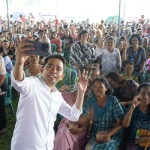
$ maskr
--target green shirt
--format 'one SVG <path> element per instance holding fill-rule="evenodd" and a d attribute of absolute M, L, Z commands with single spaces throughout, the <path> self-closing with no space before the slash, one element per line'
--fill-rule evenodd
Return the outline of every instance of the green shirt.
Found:
<path fill-rule="evenodd" d="M 139 83 L 138 77 L 134 75 L 133 75 L 129 77 L 125 75 L 127 74 L 125 74 L 120 75 L 124 78 L 122 79 L 129 80 L 133 80 L 138 83 Z"/>

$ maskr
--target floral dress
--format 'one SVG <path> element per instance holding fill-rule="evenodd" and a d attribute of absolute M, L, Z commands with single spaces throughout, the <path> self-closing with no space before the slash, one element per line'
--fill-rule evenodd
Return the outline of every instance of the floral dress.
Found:
<path fill-rule="evenodd" d="M 91 130 L 89 141 L 87 145 L 88 146 L 90 146 L 90 150 L 115 150 L 120 146 L 122 139 L 123 133 L 123 129 L 121 129 L 115 134 L 111 137 L 110 141 L 101 143 L 97 143 L 96 140 L 96 133 L 99 131 L 108 131 L 112 129 L 116 123 L 117 121 L 117 119 L 119 119 L 123 118 L 124 114 L 123 110 L 121 106 L 116 98 L 112 96 L 108 96 L 106 104 L 103 108 L 100 108 L 97 103 L 96 98 L 95 96 L 91 97 L 86 101 L 86 102 L 83 107 L 83 114 L 87 114 L 86 113 L 93 108 L 94 112 L 94 117 L 93 124 Z"/>

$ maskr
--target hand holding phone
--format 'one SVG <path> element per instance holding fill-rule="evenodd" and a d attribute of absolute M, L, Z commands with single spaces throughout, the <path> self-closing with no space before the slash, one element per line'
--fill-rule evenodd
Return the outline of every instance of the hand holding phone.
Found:
<path fill-rule="evenodd" d="M 41 56 L 47 56 L 49 53 L 49 44 L 45 43 L 38 42 L 34 41 L 27 40 L 24 42 L 30 43 L 34 46 L 26 46 L 26 48 L 30 48 L 28 49 L 35 47 L 35 50 L 29 50 L 24 53 L 29 54 L 33 54 Z"/>

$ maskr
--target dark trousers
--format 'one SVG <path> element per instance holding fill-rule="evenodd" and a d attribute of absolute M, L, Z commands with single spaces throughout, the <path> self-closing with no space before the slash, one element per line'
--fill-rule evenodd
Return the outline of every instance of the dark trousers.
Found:
<path fill-rule="evenodd" d="M 5 107 L 5 103 L 4 94 L 2 95 L 0 95 L 0 130 L 4 129 L 5 127 L 6 129 L 6 120 Z"/>
<path fill-rule="evenodd" d="M 144 147 L 138 146 L 140 145 L 133 143 L 135 142 L 129 142 L 125 150 L 144 150 Z"/>

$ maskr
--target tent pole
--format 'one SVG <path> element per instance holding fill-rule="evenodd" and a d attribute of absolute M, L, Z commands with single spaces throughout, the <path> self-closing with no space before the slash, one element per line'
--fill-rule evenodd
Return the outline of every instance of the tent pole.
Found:
<path fill-rule="evenodd" d="M 120 16 L 121 4 L 121 0 L 119 0 L 119 12 L 118 25 L 118 41 L 120 37 Z"/>
<path fill-rule="evenodd" d="M 8 27 L 8 33 L 10 33 L 10 26 L 9 15 L 8 2 L 8 0 L 6 0 L 7 10 L 7 15 Z"/>

